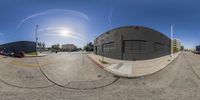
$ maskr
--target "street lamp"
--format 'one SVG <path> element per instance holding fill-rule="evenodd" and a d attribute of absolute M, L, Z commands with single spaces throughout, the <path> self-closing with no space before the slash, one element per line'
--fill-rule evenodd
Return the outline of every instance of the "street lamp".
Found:
<path fill-rule="evenodd" d="M 174 29 L 174 25 L 175 24 L 171 25 L 171 52 L 170 57 L 173 57 L 173 41 Z"/>
<path fill-rule="evenodd" d="M 37 44 L 38 40 L 38 29 L 39 25 L 36 25 L 36 57 L 38 55 L 37 52 L 37 48 L 38 42 Z"/>

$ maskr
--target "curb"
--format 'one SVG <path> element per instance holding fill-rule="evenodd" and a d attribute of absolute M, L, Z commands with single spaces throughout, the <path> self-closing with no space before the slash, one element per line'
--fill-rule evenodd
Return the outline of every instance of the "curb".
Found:
<path fill-rule="evenodd" d="M 102 69 L 104 69 L 104 66 L 100 64 L 97 62 L 87 54 L 86 54 L 89 59 L 93 61 L 92 62 L 96 64 L 96 65 Z"/>
<path fill-rule="evenodd" d="M 25 57 L 44 57 L 48 55 L 36 56 L 29 56 L 25 55 Z"/>
<path fill-rule="evenodd" d="M 144 77 L 145 76 L 154 74 L 166 68 L 166 67 L 177 59 L 178 59 L 178 58 L 182 52 L 180 52 L 176 58 L 166 65 L 166 66 L 161 69 L 159 69 L 159 70 L 149 74 L 138 76 L 132 76 L 118 73 L 114 72 L 113 71 L 106 68 L 102 65 L 97 62 L 92 58 L 88 55 L 87 55 L 89 59 L 90 59 L 99 67 L 115 75 L 119 77 L 126 78 L 135 78 Z"/>
<path fill-rule="evenodd" d="M 175 59 L 166 65 L 166 66 L 159 70 L 155 72 L 149 74 L 138 76 L 131 77 L 134 78 L 138 78 L 148 76 L 154 74 L 163 70 L 169 65 L 175 61 L 176 60 L 177 60 L 181 53 L 175 58 Z"/>

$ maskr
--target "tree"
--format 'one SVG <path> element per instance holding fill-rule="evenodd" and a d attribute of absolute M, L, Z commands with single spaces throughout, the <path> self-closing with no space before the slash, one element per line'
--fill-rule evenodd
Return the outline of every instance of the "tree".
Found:
<path fill-rule="evenodd" d="M 179 51 L 178 48 L 174 47 L 173 48 L 173 53 L 175 53 Z"/>
<path fill-rule="evenodd" d="M 181 46 L 181 51 L 185 50 L 184 49 L 184 46 Z"/>
<path fill-rule="evenodd" d="M 84 50 L 87 51 L 93 51 L 94 49 L 93 50 L 94 46 L 92 42 L 89 42 L 85 47 L 84 45 Z"/>
<path fill-rule="evenodd" d="M 52 50 L 53 51 L 59 51 L 60 49 L 60 45 L 58 44 L 54 44 L 54 46 L 53 44 L 51 48 Z"/>

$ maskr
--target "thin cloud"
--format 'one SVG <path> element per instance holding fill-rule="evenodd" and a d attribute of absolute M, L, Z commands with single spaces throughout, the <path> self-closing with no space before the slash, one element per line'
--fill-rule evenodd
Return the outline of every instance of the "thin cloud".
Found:
<path fill-rule="evenodd" d="M 3 35 L 5 34 L 0 32 L 0 36 L 5 36 Z"/>
<path fill-rule="evenodd" d="M 112 23 L 113 12 L 113 8 L 111 8 L 110 11 L 108 18 L 108 21 L 110 27 Z"/>
<path fill-rule="evenodd" d="M 89 21 L 90 19 L 87 15 L 81 12 L 73 10 L 61 9 L 50 9 L 52 10 L 48 10 L 43 12 L 37 13 L 25 18 L 18 23 L 17 28 L 18 30 L 20 28 L 23 23 L 30 19 L 35 17 L 44 15 L 56 12 L 60 12 L 64 14 L 68 14 L 81 17 L 84 18 L 84 19 Z"/>
<path fill-rule="evenodd" d="M 48 31 L 59 30 L 63 30 L 67 28 L 63 27 L 48 27 L 46 28 L 42 28 L 37 31 L 43 32 L 41 31 Z"/>
<path fill-rule="evenodd" d="M 68 29 L 64 27 L 46 27 L 48 28 L 44 28 L 37 30 L 40 32 L 45 34 L 43 35 L 54 36 L 58 36 L 62 37 L 60 36 L 65 37 L 76 39 L 83 41 L 87 40 L 87 37 L 80 33 L 72 31 L 71 30 L 67 36 L 62 36 L 62 33 L 60 33 L 61 31 L 66 30 Z"/>
<path fill-rule="evenodd" d="M 63 36 L 51 33 L 49 33 L 45 34 L 49 36 L 53 36 L 56 37 L 54 36 L 61 37 L 65 37 L 74 39 L 79 40 L 85 42 L 85 39 L 78 37 L 74 35 L 70 35 L 72 34 L 65 36 Z"/>

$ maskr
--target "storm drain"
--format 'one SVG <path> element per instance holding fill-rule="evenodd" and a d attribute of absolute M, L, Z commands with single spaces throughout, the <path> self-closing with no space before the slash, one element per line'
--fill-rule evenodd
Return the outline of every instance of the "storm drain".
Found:
<path fill-rule="evenodd" d="M 122 68 L 120 67 L 124 64 L 123 63 L 119 63 L 118 65 L 113 68 L 117 70 L 120 68 Z"/>

